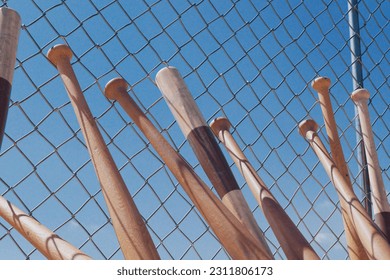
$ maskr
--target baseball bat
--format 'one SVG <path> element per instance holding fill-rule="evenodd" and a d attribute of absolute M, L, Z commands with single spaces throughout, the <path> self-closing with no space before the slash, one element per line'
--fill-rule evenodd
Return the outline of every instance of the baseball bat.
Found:
<path fill-rule="evenodd" d="M 124 79 L 120 78 L 116 78 L 108 82 L 105 88 L 105 94 L 107 98 L 117 101 L 145 136 L 178 181 L 205 220 L 209 225 L 229 255 L 234 259 L 273 259 L 266 248 L 244 227 L 208 187 L 179 153 L 175 150 L 172 147 L 147 117 L 127 92 L 128 85 Z"/>
<path fill-rule="evenodd" d="M 258 225 L 249 207 L 221 150 L 216 141 L 210 128 L 207 124 L 179 72 L 175 67 L 165 67 L 158 72 L 156 76 L 156 82 L 161 92 L 184 135 L 192 148 L 199 162 L 222 201 L 228 208 L 249 230 L 263 245 L 270 253 L 270 250 Z"/>
<path fill-rule="evenodd" d="M 332 157 L 336 165 L 344 176 L 349 186 L 352 190 L 352 186 L 347 165 L 345 160 L 344 155 L 338 134 L 337 125 L 335 119 L 331 101 L 330 96 L 329 89 L 331 84 L 331 80 L 326 77 L 317 77 L 312 83 L 313 89 L 317 91 L 322 112 L 327 133 L 329 141 L 331 152 Z"/>
<path fill-rule="evenodd" d="M 311 147 L 319 159 L 336 190 L 340 199 L 341 210 L 352 222 L 364 249 L 370 259 L 386 260 L 390 260 L 390 245 L 383 234 L 371 219 L 346 181 L 345 174 L 341 173 L 327 151 L 317 133 L 318 126 L 316 122 L 312 120 L 304 120 L 299 125 L 299 131 L 301 135 L 307 139 Z"/>
<path fill-rule="evenodd" d="M 334 116 L 334 114 L 330 98 L 329 89 L 332 81 L 326 77 L 317 77 L 312 83 L 313 89 L 317 91 L 326 129 L 329 141 L 332 158 L 343 176 L 344 176 L 348 188 L 352 189 L 352 184 L 350 178 L 349 173 L 338 134 L 337 125 Z M 355 228 L 353 227 L 352 222 L 343 212 L 343 221 L 344 225 L 348 251 L 349 255 L 352 260 L 357 259 L 369 259 L 359 239 Z M 340 203 L 344 203 L 343 199 Z"/>
<path fill-rule="evenodd" d="M 70 48 L 66 45 L 56 45 L 50 49 L 47 55 L 48 58 L 58 70 L 65 86 L 88 148 L 102 191 L 121 249 L 126 259 L 159 259 L 159 256 L 144 222 L 121 176 L 99 130 L 92 114 L 84 97 L 76 76 L 70 63 L 72 52 Z"/>
<path fill-rule="evenodd" d="M 371 125 L 367 102 L 371 94 L 365 89 L 358 89 L 351 94 L 351 98 L 354 102 L 358 110 L 358 114 L 361 128 L 362 136 L 366 154 L 368 171 L 372 195 L 372 202 L 375 222 L 389 240 L 390 238 L 390 206 L 388 201 L 379 163 L 378 157 L 375 146 L 374 137 Z"/>
<path fill-rule="evenodd" d="M 19 14 L 13 10 L 2 6 L 0 9 L 0 151 L 1 149 L 8 111 L 10 97 L 15 64 L 16 60 L 16 55 L 19 35 L 21 24 L 21 20 Z"/>
<path fill-rule="evenodd" d="M 56 234 L 14 205 L 3 197 L 0 195 L 0 216 L 12 226 L 28 241 L 49 260 L 87 260 L 91 259 L 90 257 L 69 243 L 62 239 Z"/>
<path fill-rule="evenodd" d="M 320 259 L 311 246 L 272 194 L 266 185 L 257 173 L 246 157 L 229 131 L 231 125 L 227 118 L 220 117 L 213 120 L 210 124 L 210 126 L 215 135 L 223 144 L 246 181 L 252 193 L 257 201 L 282 248 L 287 258 L 295 260 L 318 260 Z"/>

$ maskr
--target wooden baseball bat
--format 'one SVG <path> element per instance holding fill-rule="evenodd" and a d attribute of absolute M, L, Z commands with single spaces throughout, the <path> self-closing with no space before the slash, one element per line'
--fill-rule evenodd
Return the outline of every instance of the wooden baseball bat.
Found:
<path fill-rule="evenodd" d="M 331 83 L 330 79 L 326 77 L 317 77 L 312 83 L 313 89 L 317 91 L 327 133 L 331 151 L 331 155 L 336 165 L 345 179 L 347 186 L 351 190 L 353 190 L 347 165 L 344 156 L 339 136 L 330 98 L 329 90 Z M 359 239 L 355 228 L 353 227 L 352 222 L 343 212 L 343 220 L 349 255 L 351 260 L 358 259 L 368 259 L 367 253 L 363 249 L 362 243 Z M 342 199 L 340 203 L 345 203 Z"/>
<path fill-rule="evenodd" d="M 0 9 L 0 149 L 2 144 L 8 111 L 10 97 L 16 57 L 19 34 L 21 25 L 21 20 L 19 14 L 13 10 L 2 6 Z"/>
<path fill-rule="evenodd" d="M 165 67 L 158 72 L 156 76 L 156 82 L 161 92 L 184 135 L 192 148 L 199 162 L 210 181 L 215 188 L 222 201 L 228 208 L 240 221 L 263 245 L 267 250 L 271 253 L 262 233 L 249 207 L 222 152 L 215 139 L 211 130 L 200 111 L 180 74 L 176 68 L 172 67 Z"/>
<path fill-rule="evenodd" d="M 50 230 L 7 200 L 4 197 L 0 196 L 0 216 L 6 221 L 39 251 L 48 259 L 53 260 L 87 260 L 91 259 L 90 257 L 75 247 L 59 237 L 59 236 Z"/>
<path fill-rule="evenodd" d="M 159 256 L 144 222 L 121 176 L 99 130 L 92 114 L 84 97 L 81 89 L 70 62 L 72 55 L 71 49 L 65 45 L 57 45 L 50 49 L 47 55 L 48 59 L 55 65 L 59 72 L 64 84 L 80 126 L 97 175 L 99 180 L 112 222 L 115 231 L 122 251 L 126 259 L 159 259 Z"/>
<path fill-rule="evenodd" d="M 127 92 L 128 85 L 123 78 L 116 78 L 107 83 L 105 90 L 106 97 L 117 101 L 142 132 L 178 181 L 201 214 L 214 232 L 229 255 L 234 259 L 273 259 L 273 257 L 263 245 L 244 227 L 208 187 L 194 171 L 192 168 L 178 152 L 174 150 L 171 146 L 146 116 Z"/>
<path fill-rule="evenodd" d="M 341 208 L 341 210 L 352 222 L 365 251 L 370 259 L 375 259 L 390 260 L 390 246 L 387 240 L 383 234 L 371 219 L 361 204 L 353 191 L 349 187 L 344 174 L 341 173 L 327 151 L 317 133 L 318 126 L 316 122 L 312 120 L 304 120 L 299 125 L 299 131 L 301 135 L 307 139 L 310 145 L 320 161 L 333 184 L 339 196 Z"/>
<path fill-rule="evenodd" d="M 331 151 L 331 155 L 336 165 L 339 169 L 346 179 L 348 183 L 348 187 L 352 188 L 351 182 L 347 165 L 344 156 L 339 136 L 338 135 L 337 125 L 335 119 L 331 101 L 330 96 L 329 89 L 331 84 L 331 80 L 326 77 L 317 77 L 312 83 L 313 89 L 317 91 L 322 112 L 327 133 L 329 141 Z"/>
<path fill-rule="evenodd" d="M 257 173 L 246 157 L 229 131 L 231 125 L 227 118 L 220 117 L 213 120 L 210 124 L 212 130 L 218 139 L 222 142 L 241 173 L 245 179 L 251 191 L 262 210 L 279 243 L 288 259 L 299 260 L 318 260 L 320 259 L 311 246 L 272 194 L 266 185 Z"/>
<path fill-rule="evenodd" d="M 390 207 L 385 189 L 375 145 L 373 132 L 371 125 L 367 102 L 370 96 L 369 92 L 365 89 L 358 89 L 351 94 L 351 98 L 354 102 L 358 110 L 359 117 L 363 141 L 365 148 L 369 178 L 372 194 L 372 202 L 375 222 L 389 240 L 390 240 Z"/>

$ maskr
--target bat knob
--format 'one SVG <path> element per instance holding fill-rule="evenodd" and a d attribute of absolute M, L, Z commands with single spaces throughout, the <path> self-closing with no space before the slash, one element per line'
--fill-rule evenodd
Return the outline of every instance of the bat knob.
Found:
<path fill-rule="evenodd" d="M 329 89 L 331 84 L 331 80 L 329 78 L 325 77 L 319 77 L 312 81 L 311 85 L 313 89 L 320 93 L 327 92 Z"/>
<path fill-rule="evenodd" d="M 306 137 L 307 133 L 307 132 L 311 131 L 315 132 L 317 131 L 319 127 L 317 123 L 313 120 L 312 119 L 308 119 L 299 123 L 299 133 L 304 137 Z"/>
<path fill-rule="evenodd" d="M 368 100 L 370 98 L 370 94 L 367 89 L 362 88 L 360 89 L 358 89 L 352 92 L 351 97 L 352 100 L 356 102 L 358 102 L 362 100 Z"/>
<path fill-rule="evenodd" d="M 217 117 L 219 118 L 215 118 L 209 125 L 211 129 L 216 136 L 218 135 L 220 131 L 227 130 L 227 131 L 230 129 L 231 125 L 228 119 L 224 117 Z"/>
<path fill-rule="evenodd" d="M 73 55 L 71 50 L 70 47 L 64 44 L 60 44 L 56 45 L 51 48 L 50 49 L 47 54 L 47 57 L 51 63 L 55 65 L 57 67 L 58 62 L 62 59 L 65 58 L 66 58 L 70 61 Z"/>
<path fill-rule="evenodd" d="M 127 92 L 128 87 L 128 83 L 122 78 L 121 77 L 117 77 L 110 80 L 106 85 L 104 91 L 105 96 L 109 99 L 114 100 L 118 100 L 118 99 L 122 94 L 126 94 Z"/>

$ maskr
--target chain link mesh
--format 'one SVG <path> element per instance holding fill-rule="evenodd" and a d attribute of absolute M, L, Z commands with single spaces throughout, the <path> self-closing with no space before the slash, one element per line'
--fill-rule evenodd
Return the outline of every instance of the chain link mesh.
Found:
<path fill-rule="evenodd" d="M 154 80 L 157 71 L 167 65 L 175 66 L 181 73 L 207 121 L 219 116 L 226 116 L 233 125 L 232 134 L 268 187 L 322 259 L 348 259 L 338 199 L 334 188 L 315 155 L 297 131 L 298 122 L 313 117 L 320 125 L 320 138 L 328 144 L 316 92 L 309 85 L 316 76 L 327 76 L 332 80 L 331 97 L 341 140 L 355 190 L 359 198 L 365 198 L 359 177 L 363 167 L 358 158 L 354 106 L 349 97 L 352 91 L 351 60 L 347 1 L 297 1 L 205 0 L 191 1 L 163 0 L 105 1 L 97 0 L 75 1 L 9 0 L 0 5 L 16 9 L 23 18 L 7 124 L 0 157 L 0 194 L 95 259 L 123 259 L 82 134 L 58 73 L 45 57 L 48 49 L 58 43 L 68 44 L 74 52 L 72 63 L 84 94 L 106 142 L 163 259 L 229 259 L 228 255 L 171 173 L 142 134 L 120 107 L 103 96 L 104 85 L 112 78 L 122 76 L 131 86 L 129 92 L 164 136 L 183 156 L 206 183 L 210 185 L 156 86 Z M 371 93 L 369 110 L 387 194 L 390 186 L 389 134 L 389 22 L 390 6 L 388 1 L 359 1 L 360 34 L 364 85 Z M 8 224 L 0 220 L 0 259 L 44 259 L 42 255 Z M 276 259 L 285 259 L 285 255 L 245 182 L 225 150 L 221 146 Z"/>

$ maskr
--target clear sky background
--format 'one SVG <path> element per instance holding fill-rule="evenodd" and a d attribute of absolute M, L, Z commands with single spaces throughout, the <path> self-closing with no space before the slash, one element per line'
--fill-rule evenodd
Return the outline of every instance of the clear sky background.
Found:
<path fill-rule="evenodd" d="M 107 210 L 78 124 L 58 72 L 46 59 L 47 50 L 56 44 L 69 44 L 74 54 L 72 63 L 82 89 L 105 140 L 144 219 L 163 259 L 227 259 L 227 256 L 180 186 L 142 134 L 118 105 L 107 100 L 102 94 L 105 84 L 112 78 L 121 76 L 132 86 L 129 92 L 163 134 L 194 168 L 197 173 L 210 185 L 154 82 L 157 71 L 168 65 L 178 68 L 208 122 L 219 116 L 226 116 L 233 125 L 233 135 L 265 182 L 320 256 L 325 259 L 345 259 L 347 255 L 337 196 L 322 167 L 304 139 L 297 133 L 297 125 L 302 119 L 313 118 L 319 123 L 321 140 L 328 143 L 316 94 L 309 85 L 316 76 L 328 76 L 332 81 L 331 95 L 342 143 L 357 195 L 362 198 L 356 149 L 355 111 L 349 96 L 354 89 L 352 84 L 347 9 L 347 1 L 274 1 L 224 0 L 220 1 L 138 0 L 127 1 L 77 0 L 11 0 L 6 3 L 21 15 L 23 25 L 21 30 L 7 125 L 0 156 L 0 193 L 62 237 L 97 259 L 123 259 L 108 217 Z M 364 85 L 371 93 L 369 108 L 385 185 L 390 191 L 389 126 L 389 24 L 390 4 L 386 1 L 359 1 Z M 39 259 L 44 258 L 2 219 L 0 225 L 0 259 Z M 285 258 L 284 254 L 239 172 L 232 166 L 233 171 L 276 258 Z"/>

